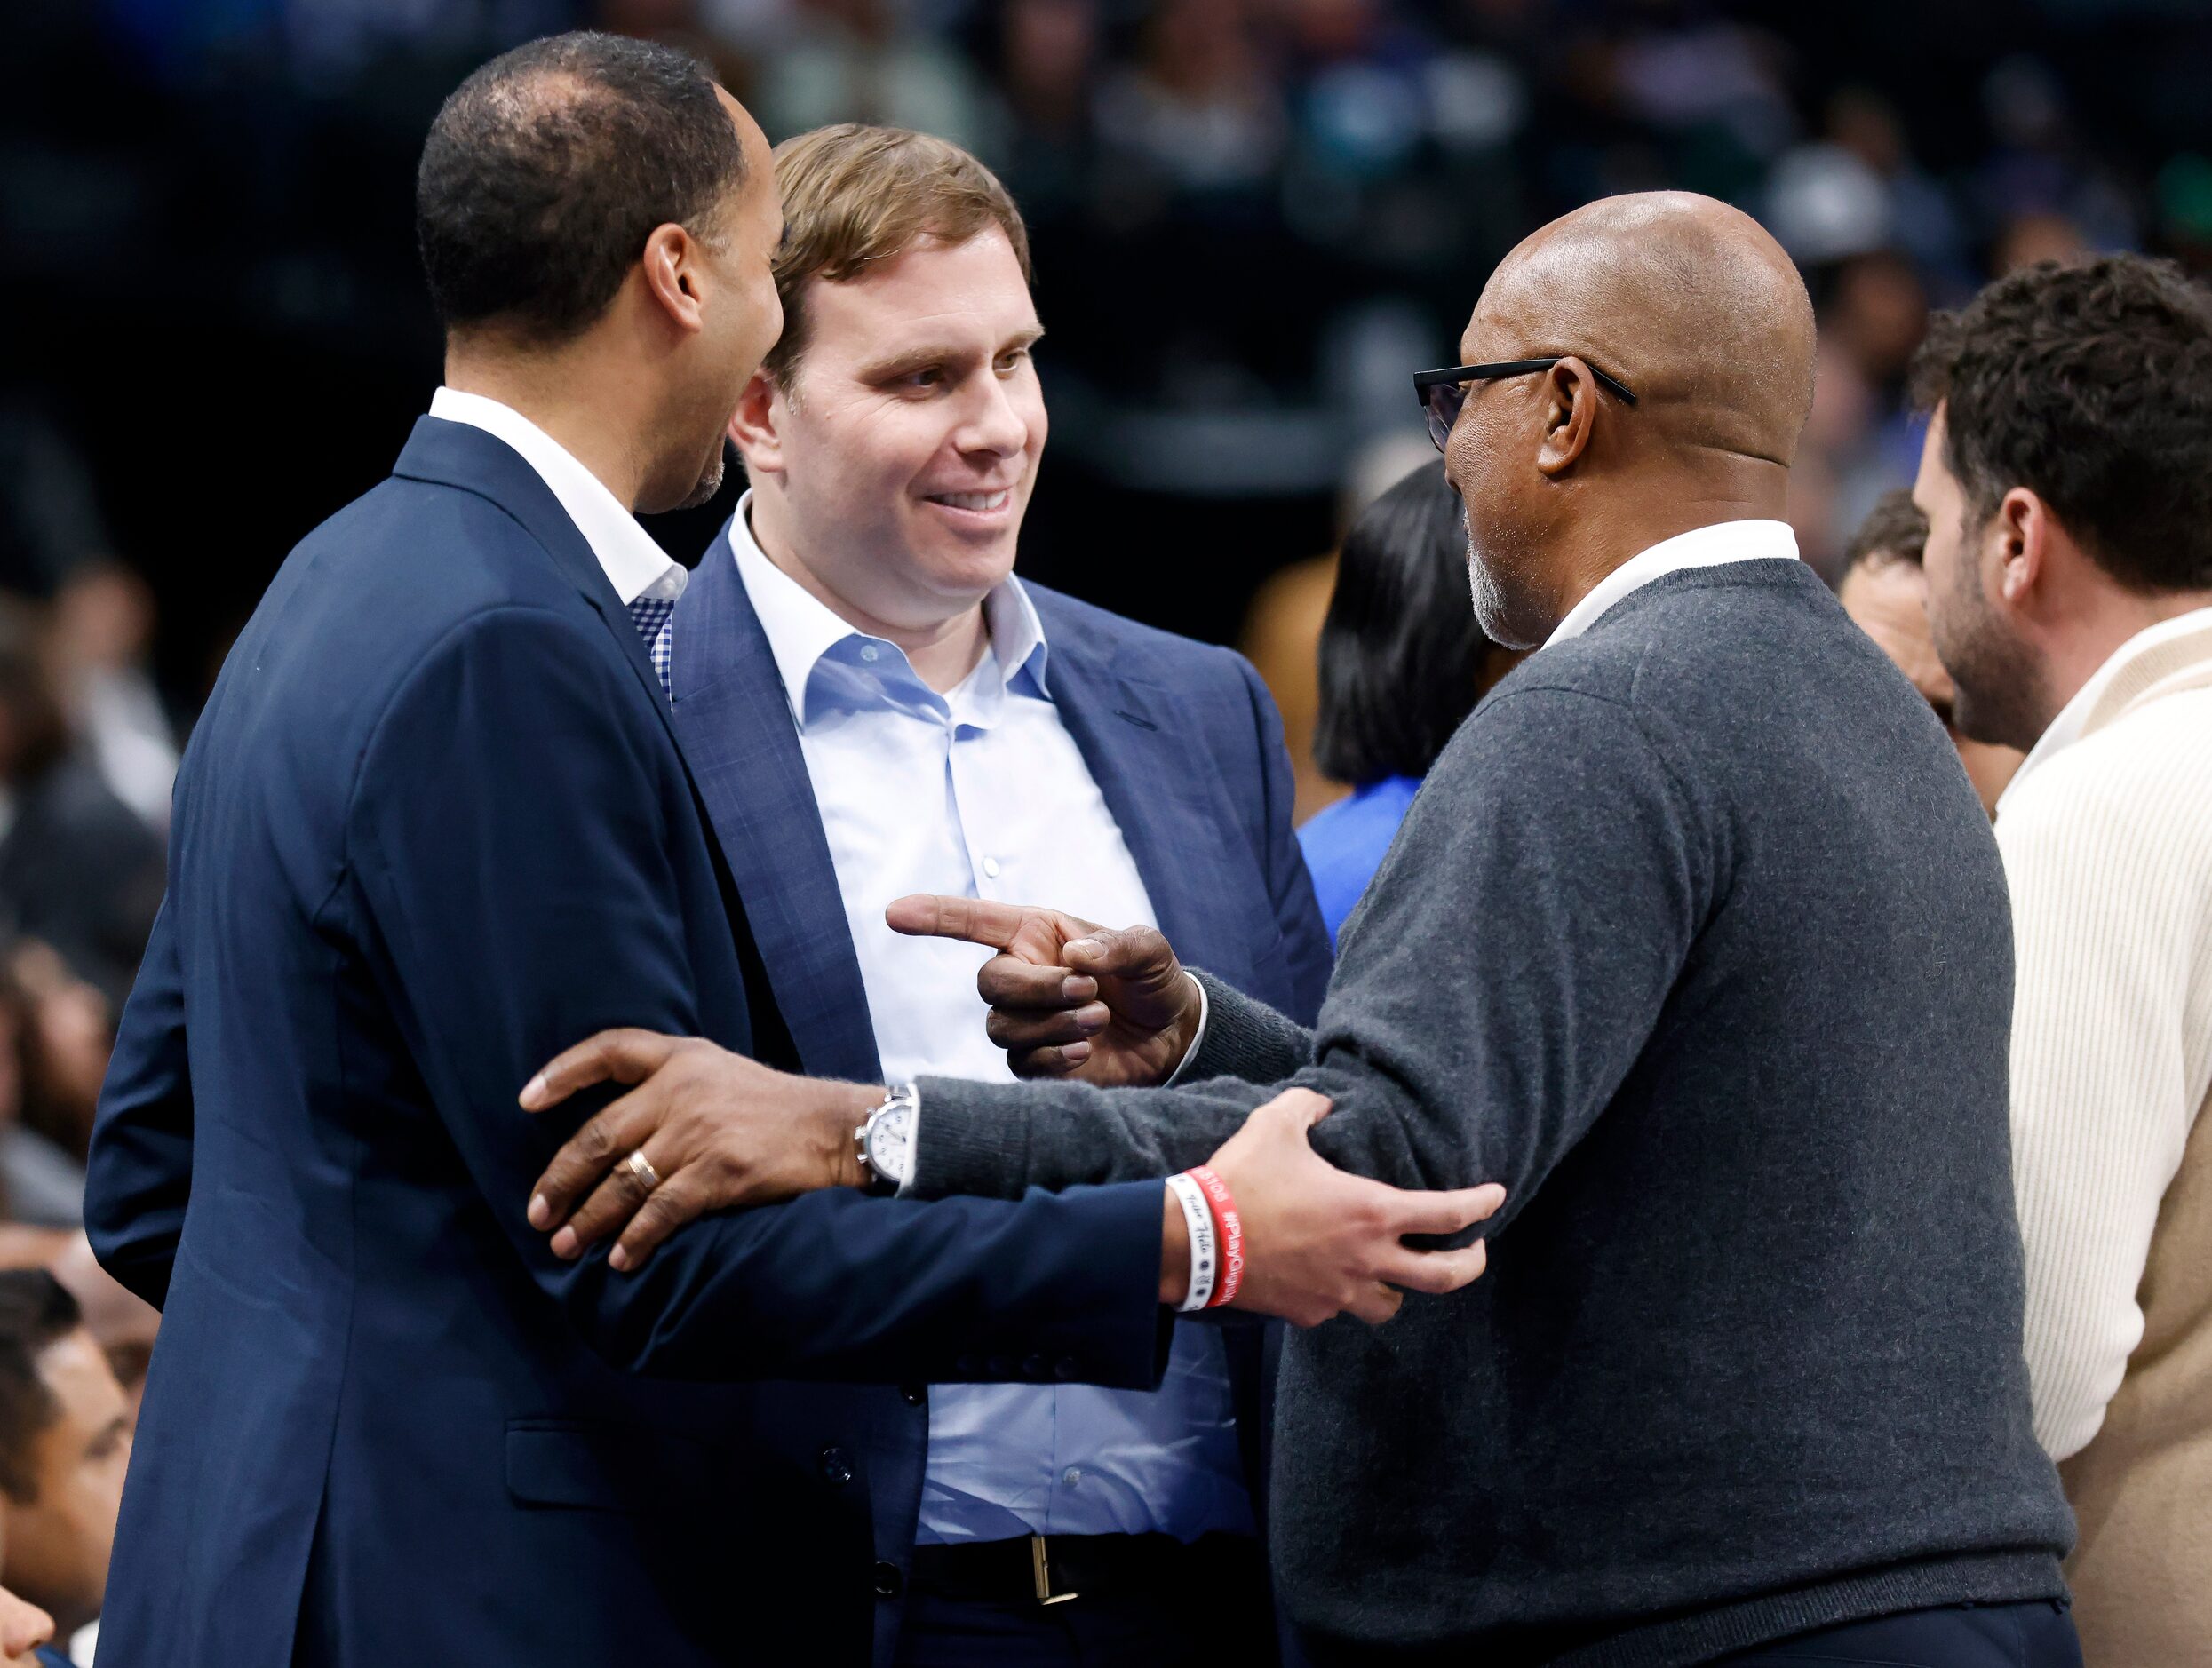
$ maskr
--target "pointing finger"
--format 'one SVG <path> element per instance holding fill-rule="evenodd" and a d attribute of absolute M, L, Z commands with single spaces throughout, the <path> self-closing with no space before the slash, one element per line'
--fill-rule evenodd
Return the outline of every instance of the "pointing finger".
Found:
<path fill-rule="evenodd" d="M 959 940 L 1004 950 L 1011 946 L 1029 911 L 1021 907 L 997 901 L 932 894 L 911 894 L 894 901 L 886 909 L 886 920 L 894 931 L 908 936 L 933 936 Z"/>

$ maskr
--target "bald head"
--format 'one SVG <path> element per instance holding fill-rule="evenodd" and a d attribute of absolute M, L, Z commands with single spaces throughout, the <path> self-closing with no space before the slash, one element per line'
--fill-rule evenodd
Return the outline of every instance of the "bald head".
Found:
<path fill-rule="evenodd" d="M 1658 443 L 1788 465 L 1812 398 L 1814 322 L 1810 298 L 1793 263 L 1774 239 L 1750 217 L 1716 200 L 1689 193 L 1651 192 L 1604 198 L 1549 224 L 1524 241 L 1498 266 L 1477 304 L 1464 345 L 1469 361 L 1576 353 L 1626 383 L 1636 393 L 1635 421 Z"/>

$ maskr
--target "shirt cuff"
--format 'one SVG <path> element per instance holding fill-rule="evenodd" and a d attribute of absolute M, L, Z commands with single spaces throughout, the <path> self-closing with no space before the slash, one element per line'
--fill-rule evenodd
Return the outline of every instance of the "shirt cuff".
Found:
<path fill-rule="evenodd" d="M 1205 1040 L 1210 1015 L 1210 1004 L 1204 982 L 1186 970 L 1183 973 L 1198 991 L 1200 1009 L 1198 1025 L 1189 1046 L 1174 1069 L 1164 1080 L 1161 1086 L 1173 1086 L 1182 1078 L 1186 1068 L 1198 1056 Z"/>
<path fill-rule="evenodd" d="M 908 1148 L 907 1174 L 894 1192 L 893 1197 L 911 1197 L 916 1177 L 919 1172 L 919 1153 L 924 1123 L 922 1100 L 918 1082 L 911 1086 L 914 1108 Z"/>

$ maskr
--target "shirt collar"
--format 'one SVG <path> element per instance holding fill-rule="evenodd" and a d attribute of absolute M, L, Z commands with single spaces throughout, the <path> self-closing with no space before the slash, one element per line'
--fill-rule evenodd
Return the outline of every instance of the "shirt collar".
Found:
<path fill-rule="evenodd" d="M 548 433 L 513 408 L 488 397 L 441 385 L 429 405 L 431 417 L 477 427 L 507 444 L 539 475 L 585 541 L 625 608 L 644 596 L 671 600 L 681 595 L 689 575 L 658 546 L 633 516 L 596 476 Z"/>
<path fill-rule="evenodd" d="M 2116 648 L 2064 706 L 2036 741 L 1997 802 L 1999 815 L 2021 783 L 2051 758 L 2083 737 L 2105 695 L 2131 665 L 2168 642 L 2212 629 L 2212 608 L 2197 609 L 2158 623 L 2141 631 Z"/>
<path fill-rule="evenodd" d="M 1584 635 L 1612 605 L 1648 583 L 1673 571 L 1754 560 L 1798 560 L 1799 552 L 1793 529 L 1785 521 L 1752 518 L 1712 524 L 1670 537 L 1643 550 L 1605 576 L 1568 613 L 1542 646 L 1546 647 Z"/>
<path fill-rule="evenodd" d="M 766 556 L 750 529 L 751 490 L 741 496 L 729 527 L 728 543 L 748 596 L 760 620 L 794 714 L 804 723 L 808 695 L 823 658 L 851 643 L 863 655 L 871 648 L 883 657 L 863 663 L 913 675 L 903 650 L 886 639 L 859 632 Z M 1040 617 L 1018 579 L 1011 576 L 986 595 L 983 603 L 990 648 L 975 674 L 954 693 L 984 699 L 991 707 L 1026 674 L 1039 696 L 1050 699 L 1046 682 L 1046 647 Z"/>

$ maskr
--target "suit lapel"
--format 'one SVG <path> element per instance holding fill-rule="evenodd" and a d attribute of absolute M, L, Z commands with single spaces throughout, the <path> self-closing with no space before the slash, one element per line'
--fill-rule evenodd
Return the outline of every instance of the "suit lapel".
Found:
<path fill-rule="evenodd" d="M 453 486 L 477 494 L 501 507 L 529 531 L 600 617 L 646 690 L 664 724 L 670 724 L 669 705 L 640 631 L 583 535 L 537 472 L 505 441 L 472 425 L 426 416 L 418 419 L 394 471 L 395 475 Z"/>
<path fill-rule="evenodd" d="M 675 727 L 741 897 L 777 1003 L 808 1073 L 870 1082 L 881 1076 L 870 1010 L 832 861 L 784 690 L 766 637 L 744 590 L 725 533 L 710 545 L 674 613 L 672 667 Z"/>
<path fill-rule="evenodd" d="M 1187 743 L 1177 722 L 1171 692 L 1098 656 L 1085 634 L 1056 619 L 1047 600 L 1032 588 L 1048 640 L 1047 677 L 1055 705 L 1125 838 L 1152 904 L 1158 925 L 1183 959 L 1238 983 L 1247 979 L 1251 932 L 1235 908 L 1239 894 L 1226 872 L 1218 843 L 1233 825 L 1212 801 L 1210 772 L 1204 758 Z"/>

